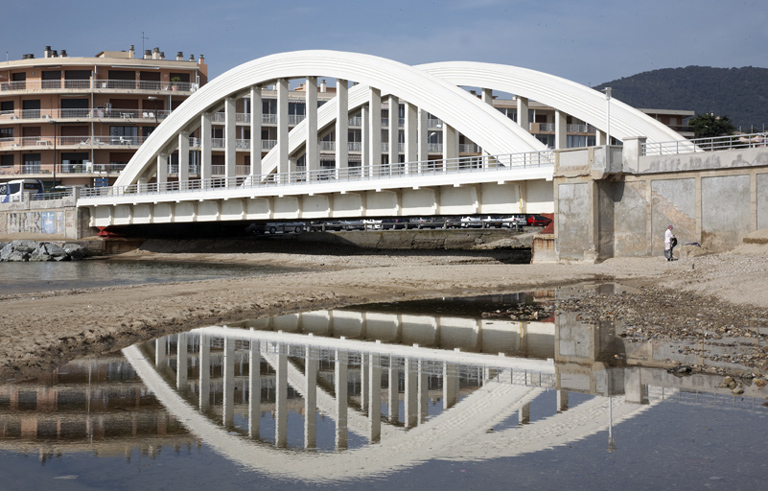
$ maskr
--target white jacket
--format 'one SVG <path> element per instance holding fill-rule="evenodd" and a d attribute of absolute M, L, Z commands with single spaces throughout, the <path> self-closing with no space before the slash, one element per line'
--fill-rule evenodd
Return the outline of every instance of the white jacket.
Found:
<path fill-rule="evenodd" d="M 671 248 L 671 240 L 675 237 L 671 229 L 668 228 L 665 233 L 665 241 L 664 239 L 665 249 L 667 250 Z"/>

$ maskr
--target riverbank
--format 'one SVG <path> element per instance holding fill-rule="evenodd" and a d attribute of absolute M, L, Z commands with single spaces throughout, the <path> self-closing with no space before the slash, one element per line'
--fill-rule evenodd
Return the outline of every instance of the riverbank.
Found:
<path fill-rule="evenodd" d="M 363 303 L 455 295 L 471 295 L 544 289 L 583 282 L 620 282 L 635 289 L 639 293 L 625 294 L 617 301 L 645 323 L 641 336 L 658 337 L 681 335 L 683 329 L 702 330 L 758 326 L 768 336 L 768 245 L 748 244 L 735 251 L 667 262 L 660 258 L 614 258 L 599 264 L 509 264 L 494 254 L 466 252 L 451 254 L 397 252 L 393 253 L 310 254 L 273 252 L 166 252 L 142 249 L 120 255 L 120 259 L 149 260 L 166 259 L 290 265 L 306 272 L 182 283 L 13 295 L 0 298 L 3 314 L 0 324 L 0 379 L 29 378 L 83 354 L 111 351 L 154 336 L 248 318 Z M 759 373 L 768 371 L 767 352 L 740 346 L 733 351 L 749 352 L 748 365 Z M 602 308 L 608 301 L 586 300 L 583 306 L 598 316 L 616 315 Z M 681 319 L 698 321 L 681 328 Z"/>

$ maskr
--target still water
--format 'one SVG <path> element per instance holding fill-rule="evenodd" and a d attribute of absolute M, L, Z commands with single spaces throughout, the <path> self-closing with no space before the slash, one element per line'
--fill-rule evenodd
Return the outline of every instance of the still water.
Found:
<path fill-rule="evenodd" d="M 242 276 L 253 276 L 293 271 L 299 271 L 291 268 L 257 265 L 240 265 L 232 264 L 156 261 L 85 260 L 87 261 L 56 262 L 0 263 L 0 295 L 51 290 L 90 288 L 153 283 L 179 282 Z"/>
<path fill-rule="evenodd" d="M 393 489 L 763 489 L 768 465 L 765 437 L 768 420 L 765 391 L 749 385 L 739 398 L 719 387 L 722 377 L 699 375 L 676 377 L 654 367 L 653 359 L 676 357 L 675 345 L 632 345 L 615 335 L 619 327 L 581 323 L 575 315 L 551 311 L 557 291 L 533 294 L 501 295 L 477 299 L 376 305 L 286 315 L 194 330 L 141 343 L 113 355 L 76 360 L 37 380 L 0 384 L 0 489 L 84 489 L 191 488 L 240 489 L 247 486 L 271 489 Z"/>

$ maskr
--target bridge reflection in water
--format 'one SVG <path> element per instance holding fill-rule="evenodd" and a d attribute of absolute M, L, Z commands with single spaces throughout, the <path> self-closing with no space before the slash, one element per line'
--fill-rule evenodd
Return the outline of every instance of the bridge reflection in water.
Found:
<path fill-rule="evenodd" d="M 260 319 L 227 326 L 214 326 L 164 337 L 124 350 L 125 355 L 159 400 L 200 438 L 229 459 L 266 473 L 305 480 L 345 480 L 388 473 L 435 458 L 470 460 L 518 455 L 568 443 L 601 431 L 618 422 L 648 408 L 649 399 L 640 404 L 606 398 L 592 398 L 569 408 L 568 392 L 557 390 L 555 319 L 528 321 L 349 310 L 330 310 Z M 546 408 L 534 401 L 553 389 L 558 394 Z M 289 456 L 270 447 L 304 449 Z M 610 384 L 597 387 L 612 396 Z M 293 432 L 303 427 L 303 439 Z M 532 404 L 541 414 L 532 414 Z"/>
<path fill-rule="evenodd" d="M 408 309 L 375 309 L 366 311 L 346 309 L 309 312 L 203 328 L 167 336 L 124 349 L 125 360 L 116 357 L 79 361 L 61 368 L 50 380 L 0 387 L 0 448 L 28 452 L 39 446 L 41 459 L 66 452 L 88 449 L 107 456 L 123 451 L 129 460 L 132 446 L 152 455 L 165 445 L 179 449 L 204 444 L 237 464 L 272 476 L 312 482 L 335 482 L 384 475 L 431 460 L 482 460 L 521 455 L 571 443 L 605 431 L 609 449 L 613 448 L 613 427 L 672 396 L 680 402 L 710 405 L 724 400 L 732 408 L 764 411 L 748 388 L 739 408 L 727 389 L 719 388 L 720 378 L 699 375 L 679 379 L 655 367 L 656 360 L 674 359 L 675 345 L 625 345 L 614 324 L 586 324 L 568 312 L 534 320 L 511 320 L 508 315 L 476 316 L 444 311 L 442 315 L 422 315 Z"/>

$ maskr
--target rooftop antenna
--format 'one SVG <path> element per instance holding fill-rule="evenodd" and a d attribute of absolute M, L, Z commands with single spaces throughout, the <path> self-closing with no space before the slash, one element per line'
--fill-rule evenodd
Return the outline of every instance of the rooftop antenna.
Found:
<path fill-rule="evenodd" d="M 145 37 L 145 34 L 143 30 L 142 33 L 142 37 L 141 35 L 142 41 L 142 57 L 145 50 L 145 46 L 144 41 L 149 39 L 149 37 Z"/>

